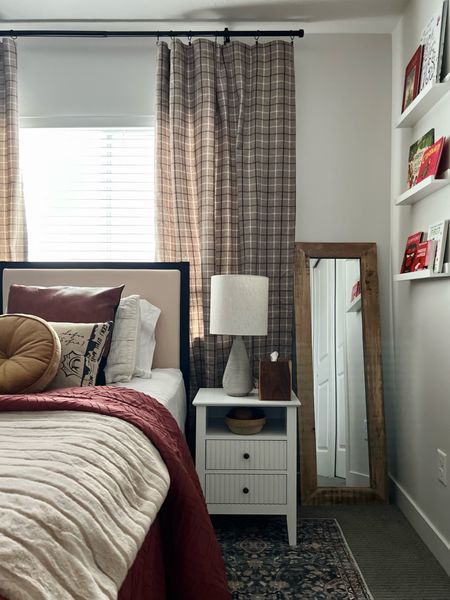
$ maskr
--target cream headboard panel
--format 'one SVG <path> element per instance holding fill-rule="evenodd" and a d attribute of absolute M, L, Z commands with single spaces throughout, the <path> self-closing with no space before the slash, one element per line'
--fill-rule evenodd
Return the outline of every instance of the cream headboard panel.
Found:
<path fill-rule="evenodd" d="M 95 268 L 95 265 L 87 265 L 83 268 L 46 268 L 35 268 L 33 263 L 20 263 L 21 267 L 12 263 L 0 263 L 0 268 L 3 268 L 3 282 L 2 287 L 3 311 L 6 311 L 9 288 L 11 284 L 34 285 L 42 286 L 65 285 L 97 287 L 108 287 L 126 284 L 121 297 L 132 294 L 138 294 L 162 310 L 156 330 L 156 347 L 153 366 L 162 368 L 171 367 L 185 369 L 183 354 L 185 349 L 181 346 L 187 343 L 186 323 L 182 323 L 183 303 L 185 306 L 188 283 L 188 263 L 169 263 L 165 269 L 165 263 L 158 263 L 158 269 L 148 268 Z M 186 320 L 187 315 L 184 309 Z"/>

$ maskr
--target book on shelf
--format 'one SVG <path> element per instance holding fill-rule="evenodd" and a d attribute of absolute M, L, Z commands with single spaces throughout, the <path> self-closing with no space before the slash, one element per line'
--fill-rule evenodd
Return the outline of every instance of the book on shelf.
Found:
<path fill-rule="evenodd" d="M 421 243 L 424 236 L 424 232 L 420 231 L 408 236 L 407 240 L 404 254 L 401 267 L 400 269 L 400 273 L 404 273 L 411 272 L 416 254 L 418 245 Z"/>
<path fill-rule="evenodd" d="M 416 252 L 412 266 L 411 271 L 417 271 L 425 269 L 433 269 L 433 267 L 437 244 L 435 240 L 429 240 L 418 243 Z"/>
<path fill-rule="evenodd" d="M 435 177 L 437 173 L 441 158 L 443 147 L 446 139 L 444 136 L 437 140 L 434 144 L 425 150 L 423 154 L 422 159 L 417 176 L 416 183 L 419 183 L 428 177 L 432 176 Z"/>
<path fill-rule="evenodd" d="M 424 46 L 420 45 L 409 62 L 405 70 L 404 87 L 402 105 L 402 113 L 419 93 L 419 88 L 421 73 Z"/>
<path fill-rule="evenodd" d="M 450 167 L 450 138 L 447 137 L 443 146 L 440 162 L 438 168 L 437 177 L 442 177 L 445 173 Z"/>
<path fill-rule="evenodd" d="M 414 142 L 410 147 L 409 152 L 408 165 L 407 184 L 408 190 L 415 185 L 417 181 L 417 177 L 424 153 L 426 149 L 434 144 L 435 131 L 433 127 L 419 139 Z"/>
<path fill-rule="evenodd" d="M 430 18 L 422 32 L 420 43 L 424 46 L 420 84 L 420 91 L 431 81 L 440 82 L 443 52 L 445 39 L 448 5 L 448 0 L 444 0 L 439 6 L 438 10 Z"/>
<path fill-rule="evenodd" d="M 438 273 L 442 271 L 445 250 L 446 248 L 448 233 L 448 220 L 443 220 L 429 226 L 428 231 L 427 239 L 436 241 L 436 251 L 433 268 L 434 272 Z"/>
<path fill-rule="evenodd" d="M 353 302 L 357 297 L 361 295 L 361 283 L 359 279 L 358 281 L 356 281 L 352 287 L 351 296 L 350 302 Z"/>

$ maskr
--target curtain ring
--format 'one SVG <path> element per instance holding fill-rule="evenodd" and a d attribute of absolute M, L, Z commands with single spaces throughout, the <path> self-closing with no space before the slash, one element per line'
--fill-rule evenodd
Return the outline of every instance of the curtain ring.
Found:
<path fill-rule="evenodd" d="M 291 34 L 290 37 L 291 41 L 291 45 L 295 44 L 294 43 L 294 38 L 295 36 Z"/>
<path fill-rule="evenodd" d="M 189 46 L 193 45 L 192 44 L 192 32 L 189 32 L 188 39 Z"/>
<path fill-rule="evenodd" d="M 259 36 L 259 30 L 257 30 L 257 33 L 258 35 L 255 35 L 254 38 L 257 45 L 258 43 L 258 41 L 260 36 Z"/>
<path fill-rule="evenodd" d="M 157 44 L 159 43 L 160 39 L 160 34 L 158 30 L 157 35 Z"/>

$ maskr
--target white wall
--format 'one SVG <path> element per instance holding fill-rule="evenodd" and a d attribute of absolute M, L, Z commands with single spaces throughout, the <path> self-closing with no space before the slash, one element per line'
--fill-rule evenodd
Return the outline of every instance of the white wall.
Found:
<path fill-rule="evenodd" d="M 396 484 L 397 502 L 450 574 L 450 487 L 445 487 L 437 481 L 436 449 L 440 448 L 450 455 L 450 280 L 436 281 L 401 282 L 393 284 L 394 341 L 397 391 L 395 401 L 390 407 L 389 420 L 395 433 L 392 437 L 390 470 Z M 394 200 L 405 188 L 408 148 L 411 143 L 434 126 L 437 137 L 450 134 L 450 94 L 417 124 L 413 130 L 392 130 L 392 266 L 394 273 L 399 271 L 407 235 L 412 232 L 427 229 L 429 224 L 450 217 L 450 188 L 445 188 L 413 206 L 400 208 L 393 205 Z M 402 99 L 405 66 L 419 44 L 421 32 L 428 19 L 440 5 L 440 0 L 412 0 L 403 18 L 393 33 L 393 88 L 392 115 L 394 124 L 399 116 Z M 448 44 L 446 64 L 450 63 Z"/>
<path fill-rule="evenodd" d="M 383 370 L 386 404 L 390 404 L 393 394 L 390 280 L 391 280 L 389 227 L 390 219 L 390 127 L 391 105 L 391 35 L 373 35 L 316 34 L 307 36 L 296 45 L 297 129 L 297 213 L 296 240 L 312 242 L 377 242 L 380 290 Z"/>

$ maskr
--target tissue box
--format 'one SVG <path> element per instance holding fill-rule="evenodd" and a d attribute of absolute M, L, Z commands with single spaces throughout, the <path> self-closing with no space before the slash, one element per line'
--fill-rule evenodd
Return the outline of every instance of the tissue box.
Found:
<path fill-rule="evenodd" d="M 291 362 L 287 359 L 280 359 L 274 362 L 267 360 L 260 360 L 259 367 L 259 400 L 268 400 L 287 401 L 291 399 Z"/>

